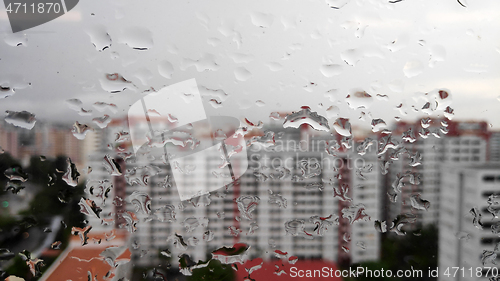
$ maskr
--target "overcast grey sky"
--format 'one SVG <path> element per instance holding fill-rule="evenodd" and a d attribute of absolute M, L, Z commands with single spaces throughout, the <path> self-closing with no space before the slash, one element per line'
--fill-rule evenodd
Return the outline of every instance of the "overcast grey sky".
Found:
<path fill-rule="evenodd" d="M 456 1 L 405 0 L 392 4 L 386 0 L 346 1 L 335 0 L 293 1 L 197 1 L 186 3 L 179 1 L 121 1 L 82 1 L 67 14 L 53 21 L 20 33 L 12 34 L 4 7 L 0 11 L 0 30 L 3 40 L 0 44 L 0 84 L 18 88 L 14 95 L 0 100 L 0 111 L 12 110 L 17 111 L 26 110 L 35 114 L 37 118 L 91 124 L 92 118 L 107 114 L 114 116 L 122 114 L 151 87 L 156 89 L 195 77 L 200 88 L 221 89 L 228 95 L 204 96 L 208 113 L 266 121 L 271 112 L 297 110 L 305 104 L 326 117 L 326 109 L 333 105 L 339 108 L 339 116 L 358 119 L 362 112 L 371 113 L 358 125 L 370 128 L 371 118 L 381 118 L 390 123 L 398 116 L 408 120 L 426 115 L 413 111 L 412 106 L 419 110 L 428 100 L 424 93 L 446 88 L 450 91 L 456 119 L 487 120 L 495 129 L 500 129 L 500 100 L 500 2 L 496 0 L 467 0 L 466 9 Z M 113 85 L 103 84 L 106 73 L 118 73 L 135 85 L 119 93 L 107 92 Z M 344 97 L 358 90 L 364 90 L 374 98 L 367 100 L 368 109 L 351 108 Z M 83 108 L 94 110 L 90 116 L 81 116 L 64 102 L 74 98 L 81 99 Z M 96 111 L 91 105 L 97 101 L 117 104 L 120 110 L 117 114 Z M 394 107 L 402 103 L 406 116 Z M 98 50 L 110 41 L 112 45 L 104 50 Z M 222 104 L 208 103 L 212 98 L 217 99 Z M 330 114 L 330 126 L 335 120 L 335 114 Z M 22 83 L 32 83 L 23 90 Z M 387 94 L 387 99 L 376 97 Z M 334 10 L 331 5 L 343 7 Z"/>

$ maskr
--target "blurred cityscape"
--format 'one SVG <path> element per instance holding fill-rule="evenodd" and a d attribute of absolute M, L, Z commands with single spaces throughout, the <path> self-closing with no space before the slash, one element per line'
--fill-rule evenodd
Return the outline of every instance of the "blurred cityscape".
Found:
<path fill-rule="evenodd" d="M 389 127 L 383 120 L 373 120 L 371 132 L 352 128 L 347 119 L 338 118 L 332 130 L 306 107 L 295 113 L 275 113 L 265 125 L 242 121 L 239 127 L 224 131 L 206 131 L 195 134 L 172 134 L 159 140 L 150 135 L 148 143 L 135 152 L 131 140 L 134 123 L 127 118 L 110 120 L 103 129 L 97 131 L 76 122 L 72 133 L 67 126 L 39 122 L 30 130 L 0 123 L 1 168 L 5 176 L 0 182 L 5 188 L 0 193 L 0 260 L 2 279 L 12 275 L 28 280 L 240 280 L 293 279 L 292 267 L 304 270 L 320 270 L 325 267 L 345 269 L 361 266 L 372 269 L 423 270 L 423 280 L 437 280 L 428 271 L 440 268 L 439 280 L 458 280 L 460 276 L 446 275 L 443 269 L 455 267 L 468 269 L 485 268 L 474 280 L 486 280 L 495 274 L 484 267 L 496 267 L 500 228 L 500 132 L 490 131 L 487 122 L 424 118 L 412 123 L 400 121 Z M 244 136 L 245 144 L 224 145 L 219 143 L 235 136 Z M 175 121 L 170 118 L 158 118 L 151 121 L 162 125 L 166 132 Z M 201 191 L 189 200 L 181 200 L 186 188 Z M 195 148 L 207 142 L 220 148 L 202 152 Z M 339 280 L 370 280 L 364 276 L 342 276 Z M 182 159 L 170 152 L 169 146 L 185 152 Z M 289 125 L 294 114 L 301 116 L 302 123 Z M 245 157 L 239 163 L 249 164 L 246 170 L 230 160 Z M 242 175 L 237 180 L 234 174 L 239 169 Z M 416 279 L 401 275 L 400 280 Z"/>

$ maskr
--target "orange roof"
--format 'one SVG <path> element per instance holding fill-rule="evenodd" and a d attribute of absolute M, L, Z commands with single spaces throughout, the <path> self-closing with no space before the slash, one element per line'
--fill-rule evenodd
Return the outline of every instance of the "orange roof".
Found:
<path fill-rule="evenodd" d="M 81 246 L 79 237 L 71 237 L 73 238 L 68 247 L 43 275 L 40 280 L 45 281 L 74 280 L 72 281 L 82 280 L 87 281 L 89 273 L 93 276 L 97 276 L 97 280 L 101 280 L 105 276 L 114 269 L 100 254 L 109 247 L 116 246 L 122 246 L 126 244 L 125 239 L 120 239 L 122 235 L 117 235 L 116 238 L 108 242 L 104 240 L 101 244 L 94 244 L 90 239 L 88 245 Z M 116 258 L 115 263 L 122 261 L 129 261 L 131 257 L 131 251 L 127 248 Z M 112 271 L 109 277 L 115 275 Z"/>

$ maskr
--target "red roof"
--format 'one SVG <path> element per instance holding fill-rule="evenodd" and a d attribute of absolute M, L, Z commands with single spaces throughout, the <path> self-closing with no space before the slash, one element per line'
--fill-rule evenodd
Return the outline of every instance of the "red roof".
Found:
<path fill-rule="evenodd" d="M 40 280 L 47 281 L 72 280 L 74 281 L 81 280 L 87 281 L 89 272 L 99 280 L 101 280 L 109 271 L 113 269 L 109 263 L 100 254 L 109 247 L 114 246 L 123 246 L 125 241 L 121 235 L 117 235 L 116 238 L 108 242 L 104 242 L 101 244 L 95 244 L 91 242 L 85 246 L 81 246 L 79 237 L 73 237 L 68 247 L 43 275 Z M 119 255 L 115 262 L 130 260 L 131 254 L 128 248 L 120 255 Z M 112 277 L 113 273 L 109 276 Z"/>
<path fill-rule="evenodd" d="M 247 270 L 262 263 L 262 268 L 254 270 L 250 275 L 251 279 L 258 281 L 264 280 L 283 281 L 296 281 L 305 280 L 309 281 L 318 280 L 336 280 L 341 281 L 342 277 L 335 277 L 335 273 L 338 268 L 333 262 L 318 260 L 299 260 L 294 264 L 290 264 L 287 259 L 264 262 L 263 263 L 261 257 L 253 260 L 248 261 L 244 264 L 237 264 L 238 268 L 236 275 L 236 281 L 245 280 L 248 276 Z M 280 272 L 282 273 L 280 275 L 276 274 Z"/>

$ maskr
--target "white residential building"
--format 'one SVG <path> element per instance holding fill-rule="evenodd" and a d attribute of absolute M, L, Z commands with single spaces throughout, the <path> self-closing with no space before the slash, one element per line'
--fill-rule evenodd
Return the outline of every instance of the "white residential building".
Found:
<path fill-rule="evenodd" d="M 445 163 L 485 163 L 487 159 L 488 134 L 486 122 L 457 122 L 446 120 L 427 119 L 418 123 L 408 123 L 400 122 L 391 132 L 400 143 L 398 147 L 399 155 L 390 149 L 386 159 L 390 158 L 389 154 L 399 159 L 393 161 L 389 168 L 385 182 L 389 193 L 398 195 L 396 203 L 389 203 L 387 218 L 391 220 L 399 214 L 408 213 L 414 213 L 417 217 L 416 225 L 437 224 L 439 220 L 441 175 L 440 164 Z M 428 201 L 430 205 L 426 211 L 412 208 L 410 196 L 420 194 L 421 198 Z M 393 185 L 397 183 L 398 178 L 402 178 L 404 185 L 399 193 L 394 191 Z M 405 173 L 411 173 L 417 177 L 415 183 L 410 182 L 410 177 L 404 177 Z M 410 138 L 402 138 L 411 131 L 416 140 L 411 143 Z"/>
<path fill-rule="evenodd" d="M 492 132 L 489 139 L 488 152 L 489 157 L 489 161 L 494 162 L 500 162 L 500 132 L 496 131 L 497 132 Z"/>
<path fill-rule="evenodd" d="M 116 122 L 107 129 L 108 138 L 103 137 L 102 148 L 92 158 L 91 164 L 93 171 L 89 176 L 89 180 L 107 180 L 113 183 L 106 206 L 102 206 L 102 217 L 89 219 L 95 231 L 108 231 L 113 228 L 125 228 L 131 231 L 131 247 L 135 264 L 145 266 L 165 263 L 161 255 L 171 255 L 171 265 L 176 265 L 178 254 L 186 253 L 195 261 L 208 259 L 211 252 L 223 246 L 228 247 L 242 241 L 252 246 L 249 254 L 253 257 L 274 258 L 276 250 L 304 259 L 314 258 L 335 261 L 342 259 L 348 263 L 379 259 L 380 235 L 373 226 L 374 220 L 380 219 L 382 190 L 379 186 L 381 176 L 374 147 L 361 156 L 356 152 L 357 144 L 350 150 L 339 149 L 335 155 L 329 155 L 326 150 L 326 142 L 336 138 L 328 133 L 314 136 L 312 131 L 301 131 L 296 129 L 270 128 L 273 132 L 259 139 L 247 149 L 249 168 L 236 184 L 221 187 L 219 177 L 225 177 L 231 182 L 230 175 L 215 174 L 206 169 L 206 173 L 195 177 L 189 172 L 189 168 L 217 167 L 223 163 L 220 153 L 205 153 L 203 157 L 188 156 L 181 167 L 172 162 L 165 163 L 163 147 L 147 148 L 149 154 L 142 150 L 122 163 L 122 176 L 112 176 L 104 167 L 104 154 L 116 160 L 131 150 L 131 146 L 124 145 L 119 149 L 108 150 L 108 143 L 114 144 L 115 134 L 122 130 L 125 123 Z M 209 190 L 215 189 L 209 194 L 186 201 L 181 201 L 176 184 L 181 179 L 184 185 L 204 185 Z M 184 171 L 182 179 L 172 177 L 172 168 Z M 112 219 L 115 224 L 101 225 L 102 218 Z M 275 140 L 274 146 L 269 141 L 270 134 L 274 134 Z M 102 202 L 93 196 L 98 205 Z M 301 136 L 307 140 L 301 144 Z M 339 197 L 345 197 L 346 201 L 341 201 Z M 238 209 L 238 197 L 241 201 Z"/>
<path fill-rule="evenodd" d="M 492 214 L 499 210 L 500 182 L 500 165 L 486 164 L 474 164 L 456 165 L 448 163 L 442 165 L 441 182 L 441 202 L 439 226 L 439 252 L 438 256 L 439 280 L 488 280 L 484 275 L 487 271 L 487 267 L 496 267 L 491 261 L 495 262 L 496 256 L 499 252 L 496 245 L 500 240 L 498 234 L 500 226 L 500 220 Z M 452 267 L 459 267 L 460 271 L 455 276 Z M 498 268 L 492 271 L 498 275 Z M 474 217 L 480 220 L 474 223 Z M 448 267 L 450 275 L 446 274 Z"/>

